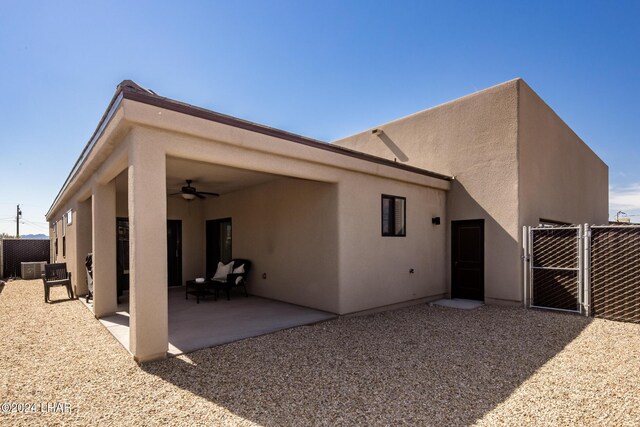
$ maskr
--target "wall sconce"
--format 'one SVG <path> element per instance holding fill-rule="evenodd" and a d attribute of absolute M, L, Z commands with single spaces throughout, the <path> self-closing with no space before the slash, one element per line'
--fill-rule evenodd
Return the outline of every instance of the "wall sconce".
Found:
<path fill-rule="evenodd" d="M 433 217 L 432 220 L 432 224 L 435 225 L 440 225 L 440 217 Z"/>

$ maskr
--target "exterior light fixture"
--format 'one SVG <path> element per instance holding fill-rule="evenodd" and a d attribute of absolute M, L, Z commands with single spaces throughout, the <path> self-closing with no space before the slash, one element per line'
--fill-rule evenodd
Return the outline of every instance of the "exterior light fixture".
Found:
<path fill-rule="evenodd" d="M 440 225 L 440 217 L 433 217 L 432 220 L 432 224 L 436 225 Z"/>

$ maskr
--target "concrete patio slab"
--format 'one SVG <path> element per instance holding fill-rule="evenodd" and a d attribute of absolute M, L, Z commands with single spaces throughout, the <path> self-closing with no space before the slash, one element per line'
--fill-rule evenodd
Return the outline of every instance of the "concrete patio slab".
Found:
<path fill-rule="evenodd" d="M 169 356 L 175 356 L 197 350 L 266 334 L 293 327 L 310 324 L 335 318 L 334 314 L 254 296 L 245 297 L 238 295 L 230 300 L 209 298 L 201 300 L 198 305 L 192 296 L 186 301 L 183 288 L 169 289 Z M 129 351 L 129 313 L 125 295 L 115 314 L 101 318 L 100 321 L 107 329 L 125 348 Z"/>
<path fill-rule="evenodd" d="M 434 301 L 429 304 L 431 305 L 467 310 L 473 310 L 485 304 L 481 301 L 462 299 L 441 299 Z"/>

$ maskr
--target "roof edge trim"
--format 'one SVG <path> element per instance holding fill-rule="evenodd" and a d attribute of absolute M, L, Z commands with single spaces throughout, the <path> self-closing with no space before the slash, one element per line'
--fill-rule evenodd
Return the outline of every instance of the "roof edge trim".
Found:
<path fill-rule="evenodd" d="M 254 132 L 286 140 L 300 144 L 375 163 L 438 179 L 451 182 L 452 177 L 416 167 L 342 147 L 278 129 L 262 125 L 180 102 L 146 92 L 136 91 L 131 91 L 124 89 L 124 98 L 176 112 Z"/>

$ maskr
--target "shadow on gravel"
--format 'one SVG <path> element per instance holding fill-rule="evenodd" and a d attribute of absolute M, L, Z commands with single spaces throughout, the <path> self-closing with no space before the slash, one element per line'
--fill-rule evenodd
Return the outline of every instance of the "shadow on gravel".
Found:
<path fill-rule="evenodd" d="M 57 304 L 71 302 L 76 300 L 77 298 L 70 299 L 68 298 L 63 298 L 65 299 L 48 300 L 50 301 L 45 304 Z"/>
<path fill-rule="evenodd" d="M 228 409 L 239 416 L 265 426 L 291 426 L 321 424 L 338 425 L 468 425 L 481 418 L 510 396 L 517 387 L 579 335 L 591 319 L 572 315 L 499 307 L 485 307 L 471 311 L 422 306 L 368 316 L 342 319 L 294 329 L 196 352 L 187 355 L 193 364 L 178 357 L 141 366 L 143 370 Z"/>

